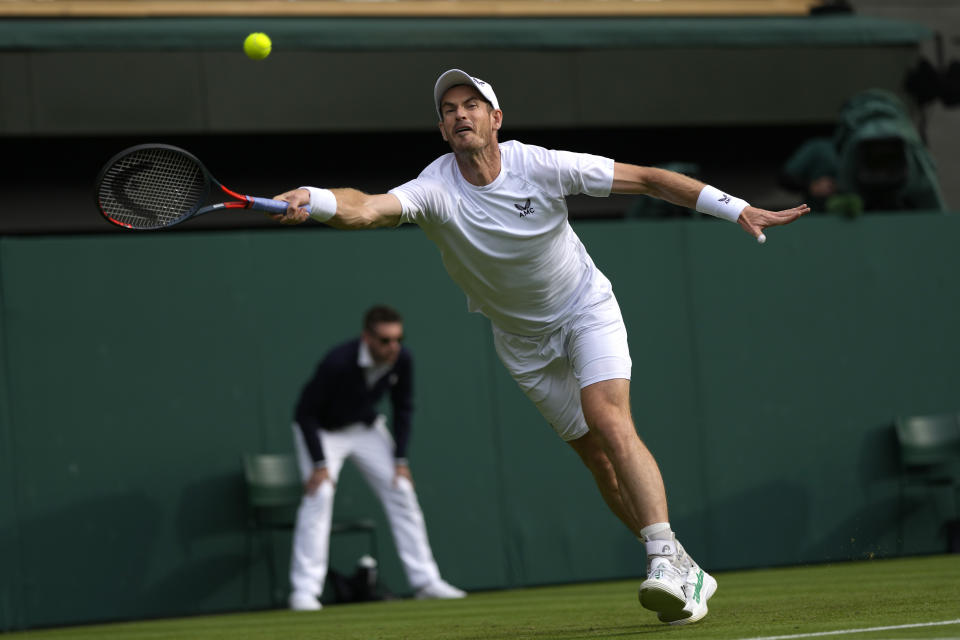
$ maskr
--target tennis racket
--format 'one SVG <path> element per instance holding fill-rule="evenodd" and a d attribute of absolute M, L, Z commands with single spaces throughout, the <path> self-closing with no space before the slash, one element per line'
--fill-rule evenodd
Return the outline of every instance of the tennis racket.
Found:
<path fill-rule="evenodd" d="M 108 161 L 97 177 L 95 195 L 99 211 L 111 223 L 131 230 L 154 230 L 170 227 L 193 217 L 223 209 L 251 209 L 270 213 L 283 214 L 287 209 L 287 202 L 239 194 L 227 188 L 216 180 L 196 157 L 183 149 L 163 144 L 146 144 L 132 147 L 120 152 Z M 219 197 L 228 196 L 233 200 L 203 206 L 211 197 L 211 190 Z"/>

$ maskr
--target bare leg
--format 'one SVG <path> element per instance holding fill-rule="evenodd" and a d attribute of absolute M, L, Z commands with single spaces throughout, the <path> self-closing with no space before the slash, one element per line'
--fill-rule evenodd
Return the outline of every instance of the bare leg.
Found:
<path fill-rule="evenodd" d="M 568 443 L 577 453 L 586 467 L 590 470 L 605 502 L 610 509 L 639 539 L 640 528 L 632 519 L 623 503 L 623 499 L 614 469 L 600 443 L 600 439 L 595 432 L 590 431 L 583 436 Z"/>
<path fill-rule="evenodd" d="M 589 440 L 579 446 L 585 451 L 580 451 L 575 443 L 571 444 L 597 479 L 598 487 L 611 510 L 637 535 L 642 527 L 659 522 L 668 522 L 668 511 L 664 485 L 657 463 L 637 434 L 632 419 L 629 402 L 629 380 L 613 379 L 593 384 L 581 389 L 581 400 L 586 421 L 591 432 L 585 438 L 595 436 L 596 442 Z M 605 470 L 603 462 L 596 459 L 600 452 L 606 457 L 609 470 Z M 613 481 L 608 477 L 612 469 Z"/>
<path fill-rule="evenodd" d="M 663 481 L 656 461 L 637 435 L 630 412 L 629 399 L 629 380 L 617 379 L 597 383 L 581 389 L 581 400 L 585 418 L 590 430 L 586 435 L 570 443 L 593 474 L 602 495 L 611 510 L 639 537 L 642 528 L 652 524 L 668 522 L 667 503 Z M 641 604 L 646 608 L 657 612 L 660 621 L 674 625 L 690 624 L 701 620 L 708 612 L 707 602 L 716 590 L 717 582 L 682 552 L 671 535 L 669 540 L 647 541 L 648 577 L 640 586 L 639 595 Z"/>

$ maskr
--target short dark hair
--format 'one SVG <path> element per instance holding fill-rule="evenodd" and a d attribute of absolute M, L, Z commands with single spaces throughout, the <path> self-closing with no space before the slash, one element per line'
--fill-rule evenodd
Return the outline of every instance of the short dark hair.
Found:
<path fill-rule="evenodd" d="M 367 310 L 364 317 L 364 329 L 369 332 L 372 332 L 374 326 L 381 323 L 387 322 L 389 323 L 402 322 L 402 316 L 397 310 L 389 306 L 380 304 L 382 305 L 376 305 Z"/>

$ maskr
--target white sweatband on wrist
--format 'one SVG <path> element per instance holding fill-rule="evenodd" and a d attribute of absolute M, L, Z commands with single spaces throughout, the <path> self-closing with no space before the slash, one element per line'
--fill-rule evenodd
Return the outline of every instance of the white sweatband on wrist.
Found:
<path fill-rule="evenodd" d="M 749 205 L 746 201 L 731 196 L 709 185 L 705 185 L 699 195 L 696 205 L 697 211 L 733 222 L 737 221 L 741 212 Z"/>
<path fill-rule="evenodd" d="M 309 209 L 311 218 L 320 222 L 324 222 L 335 216 L 337 209 L 337 203 L 336 198 L 331 190 L 313 187 L 299 187 L 307 190 L 310 194 L 310 198 Z"/>

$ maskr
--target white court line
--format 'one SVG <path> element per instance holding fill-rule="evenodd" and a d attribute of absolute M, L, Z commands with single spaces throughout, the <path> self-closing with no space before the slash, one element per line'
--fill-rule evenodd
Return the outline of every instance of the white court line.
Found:
<path fill-rule="evenodd" d="M 944 621 L 900 625 L 843 630 L 788 635 L 770 636 L 750 638 L 743 640 L 785 640 L 801 638 L 807 638 L 823 636 L 850 634 L 903 629 L 936 626 L 942 626 L 960 624 L 960 619 Z"/>

